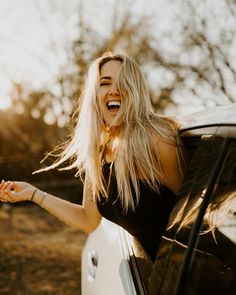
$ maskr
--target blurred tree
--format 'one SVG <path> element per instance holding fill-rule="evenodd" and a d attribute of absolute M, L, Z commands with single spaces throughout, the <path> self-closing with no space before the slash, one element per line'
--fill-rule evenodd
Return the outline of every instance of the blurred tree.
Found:
<path fill-rule="evenodd" d="M 97 1 L 95 6 L 92 1 L 76 0 L 70 5 L 78 8 L 75 12 L 78 17 L 76 40 L 71 43 L 67 42 L 57 42 L 49 22 L 49 18 L 55 19 L 59 10 L 67 6 L 50 2 L 49 8 L 35 3 L 40 18 L 47 29 L 47 33 L 51 43 L 49 47 L 51 51 L 49 55 L 62 49 L 67 59 L 63 64 L 58 60 L 60 70 L 55 75 L 55 83 L 47 88 L 32 91 L 24 89 L 24 101 L 19 101 L 19 94 L 17 99 L 18 111 L 23 113 L 23 109 L 35 118 L 42 117 L 49 124 L 57 123 L 60 128 L 68 124 L 73 107 L 80 93 L 85 73 L 89 63 L 106 50 L 116 50 L 125 52 L 132 56 L 142 67 L 147 79 L 154 105 L 161 113 L 173 106 L 190 105 L 212 106 L 218 104 L 230 103 L 235 101 L 235 91 L 236 67 L 235 63 L 236 5 L 234 0 L 221 1 L 205 0 L 198 2 L 194 0 L 175 1 L 171 0 L 164 0 L 150 1 L 148 5 L 145 0 L 139 0 L 134 2 L 129 0 Z M 59 15 L 67 25 L 68 18 L 68 12 L 65 8 Z M 46 58 L 41 58 L 40 63 L 50 71 Z M 15 91 L 22 91 L 22 85 L 13 85 Z M 103 21 L 104 33 L 99 28 Z M 31 98 L 31 103 L 27 106 L 27 98 Z M 92 16 L 96 10 L 96 19 Z M 34 100 L 34 108 L 31 107 Z"/>
<path fill-rule="evenodd" d="M 164 1 L 170 10 L 175 9 L 171 19 L 164 29 L 157 29 L 163 27 L 161 21 L 166 20 L 161 17 L 161 13 L 153 13 L 156 17 L 156 29 L 143 44 L 145 44 L 145 53 L 141 58 L 141 63 L 150 65 L 145 67 L 150 87 L 158 101 L 163 103 L 159 98 L 164 96 L 164 100 L 169 98 L 177 105 L 201 105 L 205 107 L 229 103 L 236 102 L 236 91 L 235 87 L 236 77 L 235 50 L 234 51 L 236 36 L 236 4 L 233 0 L 214 2 L 216 1 L 207 0 L 196 3 L 194 0 L 186 0 L 184 1 Z M 164 108 L 169 106 L 164 102 Z"/>
<path fill-rule="evenodd" d="M 103 36 L 99 35 L 95 24 L 85 17 L 84 1 L 80 0 L 78 12 L 79 16 L 78 29 L 78 38 L 68 49 L 68 63 L 62 67 L 56 81 L 56 89 L 31 90 L 25 85 L 13 83 L 12 95 L 14 108 L 12 112 L 21 114 L 21 118 L 34 118 L 33 122 L 39 121 L 42 129 L 45 123 L 54 127 L 54 134 L 60 133 L 60 127 L 67 126 L 75 103 L 79 96 L 88 64 L 95 58 L 108 49 L 126 52 L 134 58 L 142 67 L 148 82 L 152 99 L 155 106 L 160 112 L 164 112 L 171 105 L 194 103 L 194 99 L 203 105 L 210 105 L 221 104 L 235 101 L 235 87 L 236 73 L 232 50 L 236 32 L 236 15 L 235 1 L 231 0 L 217 3 L 207 0 L 203 1 L 196 6 L 194 0 L 177 1 L 174 8 L 172 1 L 164 1 L 168 10 L 173 10 L 169 23 L 173 22 L 175 29 L 169 26 L 162 26 L 161 11 L 157 9 L 151 14 L 142 14 L 134 16 L 133 5 L 131 1 L 116 1 L 112 8 L 110 21 L 107 25 L 108 33 Z M 45 140 L 40 138 L 41 145 L 46 145 Z"/>
<path fill-rule="evenodd" d="M 60 128 L 52 115 L 50 125 L 47 116 L 47 109 L 52 109 L 48 98 L 49 94 L 43 91 L 35 92 L 31 92 L 27 98 L 23 85 L 15 84 L 13 96 L 13 103 L 14 107 L 10 110 L 0 112 L 0 135 L 1 139 L 0 152 L 0 178 L 7 180 L 18 180 L 27 181 L 42 189 L 75 202 L 81 202 L 82 190 L 81 180 L 74 178 L 75 171 L 68 171 L 60 172 L 56 170 L 52 170 L 38 174 L 32 176 L 32 172 L 52 163 L 56 159 L 51 157 L 42 165 L 40 163 L 43 158 L 57 146 L 62 142 L 67 141 L 68 127 Z"/>
<path fill-rule="evenodd" d="M 235 98 L 236 67 L 234 46 L 236 30 L 236 5 L 234 0 L 220 1 L 205 0 L 197 3 L 193 0 L 178 1 L 162 0 L 156 1 L 156 8 L 150 13 L 137 12 L 132 1 L 114 1 L 106 18 L 106 34 L 101 35 L 97 27 L 98 20 L 93 22 L 87 16 L 85 6 L 87 2 L 80 0 L 78 10 L 79 20 L 77 30 L 77 38 L 70 46 L 66 43 L 67 57 L 67 63 L 61 66 L 59 73 L 55 78 L 55 84 L 48 89 L 32 90 L 24 84 L 14 83 L 12 88 L 13 108 L 7 113 L 1 114 L 2 121 L 0 129 L 4 143 L 0 148 L 1 155 L 8 153 L 12 155 L 29 154 L 38 154 L 43 155 L 46 151 L 51 150 L 53 145 L 65 140 L 70 131 L 68 127 L 72 111 L 80 94 L 85 74 L 90 62 L 107 50 L 114 50 L 124 52 L 130 55 L 140 64 L 147 79 L 153 103 L 156 109 L 162 113 L 172 106 L 209 106 L 234 102 Z M 51 49 L 55 50 L 55 43 Z M 160 9 L 161 2 L 164 6 Z"/>
<path fill-rule="evenodd" d="M 123 51 L 132 56 L 142 67 L 148 82 L 154 106 L 161 112 L 165 112 L 171 105 L 175 107 L 179 105 L 211 106 L 234 102 L 235 99 L 236 66 L 234 62 L 235 55 L 233 51 L 236 32 L 236 6 L 233 0 L 216 2 L 209 0 L 201 1 L 197 6 L 194 0 L 176 1 L 165 1 L 166 8 L 174 11 L 167 25 L 163 27 L 163 17 L 160 17 L 162 12 L 158 7 L 151 15 L 137 15 L 133 9 L 133 3 L 129 1 L 125 2 L 120 0 L 115 2 L 112 13 L 113 17 L 107 25 L 109 32 L 105 37 L 100 35 L 96 27 L 84 20 L 83 2 L 80 3 L 79 39 L 73 43 L 71 60 L 76 64 L 74 76 L 69 76 L 74 92 L 71 96 L 75 98 L 79 96 L 85 73 L 90 62 L 107 50 Z"/>
<path fill-rule="evenodd" d="M 82 190 L 82 185 L 80 180 L 74 178 L 75 170 L 71 171 L 66 171 L 60 172 L 54 169 L 47 172 L 43 172 L 38 174 L 32 175 L 32 172 L 52 163 L 55 159 L 54 157 L 50 157 L 44 164 L 40 164 L 41 161 L 47 153 L 52 151 L 55 146 L 66 140 L 68 132 L 67 128 L 58 128 L 57 124 L 49 125 L 41 118 L 36 119 L 27 117 L 25 114 L 17 114 L 13 112 L 2 112 L 0 114 L 0 136 L 1 140 L 0 151 L 0 179 L 11 180 L 16 180 L 27 181 L 44 190 L 75 202 L 81 202 Z"/>

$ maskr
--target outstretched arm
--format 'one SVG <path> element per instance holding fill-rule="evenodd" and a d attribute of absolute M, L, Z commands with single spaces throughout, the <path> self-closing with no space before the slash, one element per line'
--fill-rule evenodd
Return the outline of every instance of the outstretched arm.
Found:
<path fill-rule="evenodd" d="M 89 233 L 95 230 L 101 220 L 101 216 L 97 208 L 96 203 L 92 199 L 92 195 L 91 186 L 87 178 L 84 185 L 83 200 L 82 205 L 75 204 L 52 195 L 44 192 L 28 183 L 24 182 L 5 182 L 3 181 L 0 185 L 0 201 L 13 203 L 21 201 L 33 201 L 65 223 L 84 232 Z"/>

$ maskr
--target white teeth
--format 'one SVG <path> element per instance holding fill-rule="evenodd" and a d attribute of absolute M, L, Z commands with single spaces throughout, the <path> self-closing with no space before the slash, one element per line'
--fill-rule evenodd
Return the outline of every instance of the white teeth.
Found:
<path fill-rule="evenodd" d="M 119 106 L 121 106 L 121 102 L 117 101 L 109 101 L 107 104 L 108 107 L 115 106 L 121 107 Z"/>

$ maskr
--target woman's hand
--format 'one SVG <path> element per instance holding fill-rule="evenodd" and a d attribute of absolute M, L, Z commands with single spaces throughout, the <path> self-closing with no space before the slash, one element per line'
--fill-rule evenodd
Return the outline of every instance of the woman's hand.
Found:
<path fill-rule="evenodd" d="M 36 188 L 30 184 L 25 182 L 20 182 L 16 181 L 10 182 L 11 181 L 5 182 L 3 179 L 0 185 L 0 201 L 3 202 L 9 202 L 13 203 L 23 201 L 31 200 L 31 198 Z"/>

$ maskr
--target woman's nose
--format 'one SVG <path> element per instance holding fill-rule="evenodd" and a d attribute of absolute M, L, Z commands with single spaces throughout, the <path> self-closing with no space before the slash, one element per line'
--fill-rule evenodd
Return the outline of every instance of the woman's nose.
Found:
<path fill-rule="evenodd" d="M 119 92 L 116 86 L 112 87 L 109 89 L 109 94 L 112 95 L 119 95 Z"/>

